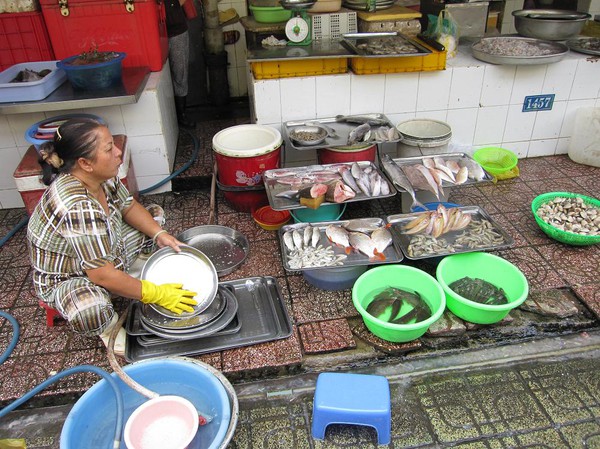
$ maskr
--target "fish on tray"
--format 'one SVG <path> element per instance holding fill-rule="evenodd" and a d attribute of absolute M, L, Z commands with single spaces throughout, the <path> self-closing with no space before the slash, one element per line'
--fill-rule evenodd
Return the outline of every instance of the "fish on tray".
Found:
<path fill-rule="evenodd" d="M 424 321 L 433 315 L 428 304 L 424 301 L 419 293 L 415 291 L 411 291 L 394 287 L 388 287 L 376 295 L 366 308 L 367 313 L 381 320 L 396 324 L 407 324 L 411 322 L 417 322 Z M 390 309 L 389 315 L 385 312 Z"/>
<path fill-rule="evenodd" d="M 344 255 L 336 254 L 331 246 L 324 246 L 320 244 L 321 236 L 319 228 L 308 225 L 302 229 L 295 229 L 286 231 L 283 235 L 284 244 L 287 251 L 286 256 L 290 269 L 297 269 L 336 266 L 343 265 L 343 261 L 348 256 Z"/>
<path fill-rule="evenodd" d="M 402 232 L 407 235 L 420 234 L 430 235 L 436 238 L 448 232 L 462 230 L 468 226 L 472 218 L 471 214 L 464 213 L 458 208 L 447 208 L 440 203 L 435 211 L 428 211 L 420 213 L 402 227 Z"/>
<path fill-rule="evenodd" d="M 382 159 L 382 164 L 386 171 L 396 186 L 404 190 L 410 194 L 413 200 L 412 206 L 417 206 L 424 207 L 416 198 L 415 192 L 411 183 L 404 173 L 388 154 L 384 154 L 381 159 Z"/>
<path fill-rule="evenodd" d="M 382 261 L 386 260 L 385 254 L 379 251 L 375 243 L 371 237 L 365 234 L 358 232 L 349 232 L 349 241 L 352 248 L 365 255 L 371 260 L 378 260 Z"/>

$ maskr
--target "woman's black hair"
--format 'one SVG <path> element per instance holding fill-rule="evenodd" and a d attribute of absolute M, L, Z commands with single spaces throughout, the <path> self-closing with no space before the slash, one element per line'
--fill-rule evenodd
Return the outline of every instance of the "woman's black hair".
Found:
<path fill-rule="evenodd" d="M 60 125 L 55 133 L 52 141 L 45 142 L 40 146 L 39 151 L 41 155 L 39 162 L 42 167 L 42 180 L 45 185 L 49 185 L 57 174 L 70 172 L 79 158 L 85 158 L 93 160 L 95 156 L 97 133 L 98 128 L 107 126 L 96 120 L 89 118 L 73 118 Z M 52 163 L 55 161 L 61 161 L 58 163 Z"/>

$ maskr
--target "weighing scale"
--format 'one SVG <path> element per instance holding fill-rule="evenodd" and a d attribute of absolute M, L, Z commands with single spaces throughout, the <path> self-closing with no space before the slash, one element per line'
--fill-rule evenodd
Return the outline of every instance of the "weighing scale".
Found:
<path fill-rule="evenodd" d="M 293 46 L 303 46 L 308 45 L 312 42 L 311 21 L 307 11 L 317 0 L 295 2 L 282 0 L 280 3 L 285 9 L 289 9 L 293 11 L 293 15 L 287 22 L 285 26 L 285 33 L 288 40 L 288 45 Z"/>

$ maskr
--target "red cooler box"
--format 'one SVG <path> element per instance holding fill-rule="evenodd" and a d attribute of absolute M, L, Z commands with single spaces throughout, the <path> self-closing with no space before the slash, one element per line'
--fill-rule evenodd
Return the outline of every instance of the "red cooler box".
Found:
<path fill-rule="evenodd" d="M 168 42 L 164 4 L 155 0 L 130 0 L 126 1 L 116 0 L 103 1 L 93 0 L 65 0 L 59 7 L 59 0 L 39 0 L 56 59 L 62 59 L 87 51 L 96 46 L 102 51 L 119 51 L 127 53 L 127 57 L 122 61 L 124 67 L 147 66 L 152 71 L 161 71 L 168 54 Z"/>
<path fill-rule="evenodd" d="M 39 157 L 34 145 L 31 145 L 27 151 L 13 175 L 18 190 L 23 200 L 28 214 L 31 215 L 39 200 L 47 187 L 43 183 L 41 179 L 42 172 L 41 167 L 38 162 Z M 121 180 L 133 195 L 137 197 L 138 189 L 132 162 L 130 160 L 130 153 L 127 147 L 127 135 L 113 135 L 115 145 L 119 147 L 123 150 L 123 162 L 119 170 L 118 175 Z"/>
<path fill-rule="evenodd" d="M 43 61 L 54 60 L 54 53 L 53 53 L 47 29 L 41 12 L 22 12 L 18 13 L 4 13 L 0 14 L 0 71 L 7 69 L 15 64 L 29 62 L 39 62 Z"/>

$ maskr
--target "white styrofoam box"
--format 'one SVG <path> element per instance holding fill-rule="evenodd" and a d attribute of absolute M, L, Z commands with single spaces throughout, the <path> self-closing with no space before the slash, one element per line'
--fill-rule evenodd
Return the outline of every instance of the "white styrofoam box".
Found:
<path fill-rule="evenodd" d="M 318 118 L 332 117 L 339 114 L 346 115 L 350 113 L 350 87 L 351 79 L 350 74 L 341 74 L 337 75 L 316 76 L 316 101 Z"/>
<path fill-rule="evenodd" d="M 314 40 L 325 39 L 340 39 L 344 34 L 357 32 L 357 16 L 356 11 L 350 11 L 346 12 L 342 12 L 322 14 L 311 14 L 312 28 L 312 36 Z"/>
<path fill-rule="evenodd" d="M 14 171 L 18 166 L 20 162 L 21 158 L 18 152 L 13 148 L 6 149 L 0 149 L 0 160 L 2 160 L 2 164 L 0 164 L 0 189 L 10 189 L 15 188 L 15 184 L 13 179 L 13 175 Z"/>
<path fill-rule="evenodd" d="M 476 66 L 472 67 L 452 67 L 452 79 L 450 89 L 448 105 L 448 109 L 461 108 L 471 108 L 479 106 L 479 99 L 482 87 L 485 70 L 484 66 Z"/>
<path fill-rule="evenodd" d="M 518 141 L 531 139 L 536 116 L 540 112 L 522 112 L 522 105 L 509 105 L 507 118 L 503 137 L 502 141 Z"/>
<path fill-rule="evenodd" d="M 502 141 L 502 137 L 504 132 L 504 128 L 508 112 L 508 106 L 493 106 L 491 107 L 483 107 L 479 109 L 473 144 L 476 145 L 487 145 L 493 142 Z"/>
<path fill-rule="evenodd" d="M 568 150 L 570 141 L 570 138 L 559 138 L 558 141 L 556 149 L 555 154 L 568 154 Z"/>
<path fill-rule="evenodd" d="M 385 93 L 383 113 L 389 114 L 415 112 L 416 108 L 419 82 L 419 72 L 410 72 L 408 73 L 403 73 L 387 74 L 385 78 Z"/>
<path fill-rule="evenodd" d="M 136 179 L 138 186 L 139 190 L 141 191 L 158 183 L 163 180 L 166 176 L 162 175 L 158 176 L 144 176 L 140 177 L 136 175 Z M 149 195 L 168 192 L 172 191 L 171 183 L 170 181 L 156 189 L 147 193 Z"/>
<path fill-rule="evenodd" d="M 7 116 L 3 115 L 0 115 L 0 148 L 13 148 L 16 144 Z"/>
<path fill-rule="evenodd" d="M 525 96 L 543 94 L 548 92 L 542 92 L 542 88 L 546 71 L 546 65 L 543 65 L 527 65 L 517 66 L 517 68 L 514 81 L 510 100 L 510 104 L 518 104 L 522 105 L 524 100 Z"/>
<path fill-rule="evenodd" d="M 316 84 L 315 77 L 296 77 L 292 78 L 282 78 L 280 81 L 281 100 L 282 116 L 282 121 L 317 118 L 316 111 Z"/>
<path fill-rule="evenodd" d="M 43 61 L 39 62 L 29 62 L 16 64 L 1 72 L 0 73 L 0 96 L 3 102 L 37 101 L 45 98 L 66 81 L 66 74 L 63 70 L 56 67 L 57 61 Z M 10 82 L 22 71 L 27 69 L 37 72 L 47 69 L 52 71 L 40 80 L 28 82 Z"/>
<path fill-rule="evenodd" d="M 578 61 L 571 59 L 563 59 L 560 64 L 548 64 L 542 90 L 543 94 L 555 94 L 555 101 L 567 100 L 569 97 L 575 74 L 577 67 Z"/>
<path fill-rule="evenodd" d="M 444 109 L 447 109 L 449 100 L 451 80 L 452 80 L 452 70 L 443 70 L 445 71 L 425 72 L 420 72 L 418 94 L 416 111 L 420 112 Z"/>
<path fill-rule="evenodd" d="M 495 106 L 508 104 L 511 94 L 516 66 L 512 65 L 494 65 L 488 64 L 485 69 L 483 84 L 480 102 L 482 106 Z"/>
<path fill-rule="evenodd" d="M 350 114 L 372 113 L 383 110 L 385 90 L 385 75 L 381 74 L 368 76 L 352 74 L 351 78 L 350 93 Z"/>
<path fill-rule="evenodd" d="M 553 104 L 552 109 L 547 111 L 538 111 L 535 122 L 531 138 L 535 140 L 539 139 L 558 138 L 560 133 L 567 105 L 567 101 L 555 101 Z"/>
<path fill-rule="evenodd" d="M 528 152 L 526 157 L 534 157 L 554 155 L 556 150 L 558 139 L 543 139 L 541 140 L 532 140 L 530 143 Z"/>
<path fill-rule="evenodd" d="M 153 136 L 128 136 L 128 144 L 131 151 L 131 159 L 135 168 L 136 178 L 157 175 L 165 177 L 169 175 L 172 167 L 168 159 L 165 141 L 162 135 L 157 135 Z"/>

